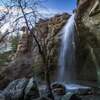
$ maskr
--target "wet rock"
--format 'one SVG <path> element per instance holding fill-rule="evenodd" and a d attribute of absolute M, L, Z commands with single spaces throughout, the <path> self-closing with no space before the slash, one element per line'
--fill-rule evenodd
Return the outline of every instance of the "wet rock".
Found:
<path fill-rule="evenodd" d="M 78 35 L 77 37 L 79 41 L 77 42 L 78 44 L 76 49 L 77 49 L 76 51 L 77 55 L 76 53 L 77 59 L 77 79 L 79 80 L 90 81 L 95 82 L 100 80 L 99 76 L 100 66 L 100 52 L 99 54 L 100 48 L 100 0 L 78 0 L 79 2 L 77 12 L 77 18 L 76 22 Z"/>
<path fill-rule="evenodd" d="M 36 99 L 40 97 L 38 88 L 35 80 L 33 79 L 35 78 L 32 78 L 29 80 L 25 78 L 21 79 L 18 79 L 13 81 L 2 91 L 0 91 L 0 100 L 31 100 Z"/>
<path fill-rule="evenodd" d="M 49 60 L 51 65 L 50 67 L 50 70 L 52 70 L 52 74 L 54 72 L 54 69 L 56 69 L 57 65 L 58 58 L 57 55 L 58 55 L 58 48 L 59 48 L 59 44 L 60 44 L 60 38 L 61 38 L 61 34 L 60 34 L 60 31 L 67 21 L 69 18 L 71 16 L 68 14 L 67 13 L 63 13 L 63 14 L 58 14 L 53 17 L 50 18 L 50 19 L 42 20 L 40 19 L 40 21 L 37 24 L 36 26 L 35 29 L 36 30 L 35 33 L 36 35 L 39 35 L 37 36 L 40 43 L 40 44 L 44 44 L 45 41 L 46 46 L 43 47 L 47 50 L 42 52 L 45 52 L 46 55 L 49 56 Z M 33 62 L 34 62 L 34 67 L 37 67 L 37 63 L 40 66 L 40 68 L 38 68 L 38 69 L 37 68 L 34 68 L 34 69 L 37 69 L 37 71 L 38 73 L 35 73 L 38 74 L 38 77 L 40 74 L 38 74 L 40 72 L 40 73 L 43 72 L 44 70 L 39 70 L 39 69 L 43 68 L 44 65 L 43 65 L 43 60 L 39 52 L 38 52 L 38 49 L 37 46 L 35 42 L 33 44 L 34 45 L 34 50 L 33 50 Z M 52 78 L 55 79 L 56 78 L 51 76 L 51 80 Z M 55 76 L 55 75 L 54 75 Z M 41 76 L 40 76 L 41 77 Z"/>
<path fill-rule="evenodd" d="M 63 100 L 81 100 L 81 98 L 76 95 L 72 93 L 67 93 L 60 99 Z"/>
<path fill-rule="evenodd" d="M 3 70 L 2 74 L 0 70 L 0 87 L 4 89 L 4 87 L 8 85 L 10 81 L 14 81 L 13 80 L 25 77 L 26 78 L 31 78 L 33 74 L 32 69 L 33 65 L 35 67 L 40 66 L 37 68 L 33 68 L 37 70 L 34 72 L 38 72 L 38 75 L 40 75 L 41 71 L 43 72 L 42 67 L 43 69 L 43 60 L 39 52 L 38 53 L 38 48 L 36 43 L 32 37 L 32 34 L 29 34 L 27 28 L 25 27 L 22 28 L 23 34 L 21 40 L 19 42 L 16 53 L 12 59 L 13 61 L 8 65 L 10 66 L 5 67 L 4 72 Z M 57 15 L 49 19 L 44 20 L 40 20 L 37 24 L 35 28 L 37 29 L 37 31 L 33 33 L 38 37 L 39 43 L 40 44 L 44 44 L 44 40 L 46 45 L 44 50 L 48 50 L 46 52 L 44 51 L 42 51 L 46 53 L 47 56 L 49 56 L 51 65 L 53 69 L 57 66 L 57 61 L 58 57 L 57 56 L 59 44 L 59 38 L 62 36 L 59 33 L 59 32 L 62 28 L 70 16 L 70 15 L 66 13 L 58 15 Z M 38 35 L 37 33 L 38 30 Z M 33 30 L 34 32 L 34 29 Z"/>
<path fill-rule="evenodd" d="M 24 31 L 21 39 L 19 42 L 15 56 L 14 56 L 12 61 L 8 64 L 8 66 L 3 68 L 3 71 L 0 71 L 0 88 L 3 88 L 9 84 L 10 81 L 11 83 L 11 81 L 25 77 L 26 78 L 31 78 L 33 74 L 32 69 L 32 62 L 33 64 L 32 59 L 32 49 L 31 51 L 32 47 L 32 43 L 33 39 L 31 35 L 33 34 L 30 34 L 26 31 Z"/>
<path fill-rule="evenodd" d="M 65 95 L 66 91 L 65 86 L 61 84 L 57 83 L 54 83 L 51 85 L 53 93 L 57 95 Z"/>
<path fill-rule="evenodd" d="M 33 99 L 36 100 L 52 100 L 50 98 L 46 97 L 41 97 L 37 99 Z"/>
<path fill-rule="evenodd" d="M 24 96 L 24 100 L 32 100 L 38 98 L 40 96 L 39 93 L 39 92 L 36 81 L 32 78 L 31 78 L 28 83 L 25 89 L 25 90 L 24 94 L 25 92 Z"/>
<path fill-rule="evenodd" d="M 0 100 L 5 100 L 5 95 L 3 95 L 0 91 Z"/>
<path fill-rule="evenodd" d="M 28 82 L 28 80 L 24 78 L 23 79 L 19 79 L 12 82 L 6 87 L 8 88 L 5 88 L 3 92 L 2 92 L 4 96 L 5 94 L 6 100 L 17 100 L 21 99 L 22 100 L 24 95 L 24 90 Z"/>

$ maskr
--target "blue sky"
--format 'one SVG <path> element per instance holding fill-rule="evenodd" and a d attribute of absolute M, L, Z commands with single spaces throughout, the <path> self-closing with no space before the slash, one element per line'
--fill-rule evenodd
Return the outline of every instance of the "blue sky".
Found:
<path fill-rule="evenodd" d="M 71 13 L 74 8 L 76 8 L 76 1 L 78 0 L 43 0 L 46 1 L 44 4 L 45 7 L 49 8 L 60 11 L 65 12 Z M 10 0 L 1 0 L 6 3 Z M 1 6 L 1 2 L 0 0 L 0 4 Z"/>
<path fill-rule="evenodd" d="M 71 14 L 74 8 L 75 10 L 76 6 L 76 0 L 44 0 L 47 2 L 44 3 L 44 7 L 48 8 L 46 9 L 44 9 L 38 8 L 38 11 L 42 14 L 40 15 L 45 15 L 43 16 L 48 18 L 54 16 L 56 14 L 57 14 L 61 13 L 66 12 Z M 16 18 L 17 17 L 19 16 L 15 16 L 20 12 L 15 11 L 15 9 L 13 9 L 10 11 L 14 13 L 13 14 L 12 17 L 8 18 L 7 19 L 7 23 L 3 26 L 1 30 L 3 30 L 3 32 L 7 30 L 8 29 L 13 29 L 8 27 L 12 26 L 10 24 L 14 25 L 13 24 L 13 22 Z M 2 5 L 1 0 L 0 1 L 0 8 L 1 10 L 3 6 Z M 9 0 L 2 0 L 3 2 L 8 3 Z M 23 25 L 23 20 L 22 20 L 18 22 L 21 23 L 19 24 Z M 29 11 L 30 13 L 30 9 L 26 9 L 27 14 Z"/>
<path fill-rule="evenodd" d="M 47 0 L 45 4 L 46 7 L 53 9 L 59 10 L 65 12 L 71 13 L 74 8 L 76 8 L 76 1 L 78 0 Z"/>

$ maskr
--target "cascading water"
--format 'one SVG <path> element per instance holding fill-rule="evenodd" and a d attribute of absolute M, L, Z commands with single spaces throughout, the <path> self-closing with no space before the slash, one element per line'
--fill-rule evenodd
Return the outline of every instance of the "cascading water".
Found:
<path fill-rule="evenodd" d="M 75 14 L 73 14 L 69 19 L 62 30 L 61 31 L 60 33 L 62 34 L 62 39 L 60 51 L 59 62 L 57 78 L 57 82 L 65 85 L 66 89 L 70 91 L 70 90 L 76 92 L 77 90 L 81 90 L 81 92 L 85 90 L 91 89 L 90 88 L 90 87 L 83 85 L 77 83 L 76 76 L 76 61 L 75 57 L 76 41 L 77 33 L 76 35 L 77 30 L 76 32 L 75 21 Z"/>
<path fill-rule="evenodd" d="M 73 14 L 69 19 L 65 26 L 64 27 L 61 32 L 62 35 L 63 33 L 62 40 L 60 51 L 59 63 L 58 67 L 59 65 L 58 69 L 58 73 L 57 78 L 58 76 L 57 81 L 60 82 L 66 82 L 64 83 L 69 82 L 67 83 L 74 81 L 75 79 L 75 71 L 76 73 L 75 68 L 75 38 L 74 40 L 75 36 L 75 31 L 76 33 L 75 28 L 75 22 L 74 17 L 75 19 L 75 14 Z"/>

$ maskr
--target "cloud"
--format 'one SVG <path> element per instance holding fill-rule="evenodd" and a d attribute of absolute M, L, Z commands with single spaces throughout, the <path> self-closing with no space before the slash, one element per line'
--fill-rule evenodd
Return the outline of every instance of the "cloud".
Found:
<path fill-rule="evenodd" d="M 39 8 L 38 10 L 40 14 L 41 13 L 43 15 L 45 16 L 43 17 L 48 17 L 48 18 L 60 13 L 63 13 L 59 10 L 50 8 L 46 9 Z"/>
<path fill-rule="evenodd" d="M 11 15 L 6 18 L 6 22 L 1 29 L 2 34 L 3 33 L 7 31 L 7 30 L 11 31 L 12 29 L 12 28 L 17 24 L 13 22 L 19 17 L 23 16 L 21 12 L 21 9 L 15 7 L 15 8 L 12 9 L 8 8 L 9 11 Z M 37 17 L 40 18 L 49 18 L 57 14 L 63 13 L 59 10 L 50 8 L 45 9 L 43 8 L 38 8 L 37 11 L 41 16 Z M 25 23 L 24 19 L 20 19 L 19 22 L 16 23 L 19 24 L 15 27 L 20 26 L 21 28 L 22 24 L 24 27 Z M 6 8 L 2 6 L 0 6 L 0 12 L 7 12 L 7 8 Z M 32 10 L 27 8 L 23 11 L 25 11 L 25 13 L 29 13 L 33 11 Z M 30 15 L 32 15 L 31 13 Z M 27 16 L 29 16 L 28 14 Z M 32 20 L 31 18 L 30 20 Z"/>

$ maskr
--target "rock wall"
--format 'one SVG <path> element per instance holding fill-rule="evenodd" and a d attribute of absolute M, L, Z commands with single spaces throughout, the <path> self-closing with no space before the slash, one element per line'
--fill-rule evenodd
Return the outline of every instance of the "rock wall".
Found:
<path fill-rule="evenodd" d="M 23 34 L 20 41 L 19 42 L 17 49 L 17 51 L 14 57 L 13 56 L 13 61 L 9 64 L 1 74 L 0 72 L 0 89 L 4 88 L 9 82 L 16 79 L 25 77 L 28 78 L 32 77 L 34 72 L 35 72 L 36 76 L 38 72 L 39 76 L 42 76 L 41 72 L 42 72 L 45 70 L 41 68 L 44 68 L 43 64 L 43 60 L 39 52 L 39 50 L 35 41 L 31 34 L 28 32 L 26 27 L 24 27 L 22 28 Z M 60 40 L 61 34 L 59 34 L 59 32 L 67 21 L 69 17 L 70 16 L 66 13 L 64 13 L 60 15 L 57 15 L 49 19 L 44 19 L 46 20 L 40 19 L 40 20 L 37 24 L 35 28 L 33 30 L 34 34 L 35 34 L 43 52 L 44 53 L 46 58 L 48 61 L 48 62 L 52 67 L 53 68 L 49 67 L 52 69 L 52 68 L 55 69 L 57 65 L 58 55 L 59 44 Z"/>
<path fill-rule="evenodd" d="M 44 20 L 40 19 L 40 20 L 37 24 L 35 28 L 32 30 L 35 30 L 35 34 L 37 37 L 39 41 L 39 45 L 40 44 L 46 59 L 47 59 L 47 63 L 49 63 L 50 67 L 50 68 L 52 71 L 57 67 L 58 57 L 59 53 L 58 55 L 60 44 L 61 34 L 59 32 L 65 24 L 70 16 L 69 14 L 65 13 L 64 13 L 60 15 L 55 15 L 55 16 L 49 19 Z M 38 72 L 36 73 L 42 72 L 40 71 L 44 71 L 40 69 L 43 68 L 43 60 L 41 56 L 35 43 L 34 41 L 33 46 L 34 46 L 33 53 L 33 65 L 34 69 L 38 69 Z"/>
<path fill-rule="evenodd" d="M 77 18 L 76 20 L 77 22 L 77 27 L 78 35 L 77 33 L 78 38 L 77 49 L 76 54 L 77 52 L 77 64 L 78 64 L 77 66 L 78 80 L 93 81 L 98 81 L 100 80 L 99 76 L 100 78 L 100 51 L 99 53 L 100 49 L 100 1 L 98 0 L 78 0 Z"/>
<path fill-rule="evenodd" d="M 9 82 L 16 79 L 25 77 L 28 78 L 32 77 L 33 73 L 32 68 L 32 43 L 33 39 L 31 34 L 26 31 L 26 28 L 24 32 L 23 30 L 23 34 L 21 40 L 19 42 L 16 54 L 15 55 L 13 58 L 13 59 L 9 64 L 4 70 L 4 71 L 1 72 L 3 73 L 0 73 L 0 89 L 4 88 Z"/>

